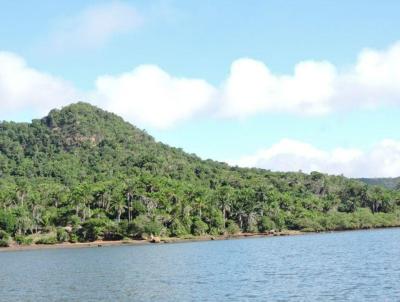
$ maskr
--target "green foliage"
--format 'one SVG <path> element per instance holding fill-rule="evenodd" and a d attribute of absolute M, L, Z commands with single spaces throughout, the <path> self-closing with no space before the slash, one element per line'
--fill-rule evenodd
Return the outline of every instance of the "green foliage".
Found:
<path fill-rule="evenodd" d="M 340 176 L 330 176 L 317 172 L 309 174 L 272 172 L 267 170 L 238 168 L 210 160 L 202 160 L 196 156 L 157 142 L 145 132 L 123 121 L 120 117 L 84 103 L 77 103 L 58 110 L 52 110 L 45 118 L 27 123 L 0 122 L 0 229 L 23 241 L 26 236 L 48 238 L 42 234 L 57 231 L 56 242 L 72 241 L 115 240 L 127 237 L 136 238 L 145 238 L 153 236 L 176 236 L 185 237 L 193 235 L 232 233 L 290 229 L 311 231 L 342 230 L 362 228 L 396 226 L 400 225 L 400 191 L 370 185 Z"/>
<path fill-rule="evenodd" d="M 201 235 L 205 235 L 208 229 L 208 225 L 199 218 L 195 217 L 197 218 L 194 218 L 192 226 L 192 234 L 195 235 L 199 236 Z"/>
<path fill-rule="evenodd" d="M 187 235 L 190 233 L 188 229 L 177 219 L 175 219 L 172 223 L 170 229 L 172 237 L 173 236 L 182 237 Z"/>
<path fill-rule="evenodd" d="M 57 237 L 53 235 L 48 236 L 42 237 L 35 241 L 35 244 L 37 244 L 52 245 L 58 243 Z"/>
<path fill-rule="evenodd" d="M 69 242 L 72 243 L 77 243 L 79 240 L 79 238 L 77 234 L 75 233 L 71 233 L 69 237 Z"/>
<path fill-rule="evenodd" d="M 8 247 L 9 245 L 10 240 L 10 236 L 7 232 L 0 230 L 0 247 Z"/>
<path fill-rule="evenodd" d="M 9 233 L 13 233 L 16 225 L 16 219 L 12 212 L 10 211 L 8 211 L 0 210 L 0 229 L 2 229 L 8 232 Z"/>
<path fill-rule="evenodd" d="M 29 245 L 33 243 L 33 239 L 31 237 L 20 235 L 16 235 L 15 238 L 14 238 L 17 243 L 17 244 L 22 245 Z"/>
<path fill-rule="evenodd" d="M 233 235 L 239 233 L 240 233 L 240 229 L 238 225 L 235 222 L 230 220 L 230 221 L 227 222 L 227 226 L 226 230 L 228 234 Z"/>
<path fill-rule="evenodd" d="M 265 232 L 273 230 L 275 230 L 276 226 L 274 221 L 270 218 L 266 216 L 263 216 L 260 221 L 258 227 L 260 232 Z"/>
<path fill-rule="evenodd" d="M 96 240 L 103 239 L 104 235 L 104 234 L 108 228 L 108 224 L 111 222 L 107 219 L 97 218 L 93 218 L 88 220 L 83 223 L 81 228 L 78 231 L 79 240 L 82 241 L 94 241 Z"/>
<path fill-rule="evenodd" d="M 147 238 L 147 237 L 152 235 L 154 236 L 158 236 L 162 234 L 163 230 L 163 226 L 161 222 L 156 220 L 157 219 L 152 219 L 145 215 L 140 215 L 134 219 L 131 226 L 133 237 L 138 238 Z"/>
<path fill-rule="evenodd" d="M 131 234 L 132 232 L 133 237 L 138 238 L 142 238 L 143 235 L 147 234 L 146 229 L 149 224 L 150 224 L 151 220 L 145 215 L 139 215 L 139 216 L 135 218 L 130 226 Z"/>
<path fill-rule="evenodd" d="M 0 230 L 0 240 L 8 240 L 10 239 L 10 235 L 6 232 L 2 230 Z"/>
<path fill-rule="evenodd" d="M 4 239 L 0 239 L 0 247 L 9 247 L 9 241 Z"/>
<path fill-rule="evenodd" d="M 57 231 L 57 241 L 61 243 L 65 242 L 69 240 L 69 236 L 67 232 L 64 228 L 58 228 Z"/>
<path fill-rule="evenodd" d="M 397 178 L 360 178 L 359 180 L 365 183 L 370 185 L 381 186 L 388 189 L 399 189 L 400 187 L 400 177 L 395 177 Z"/>

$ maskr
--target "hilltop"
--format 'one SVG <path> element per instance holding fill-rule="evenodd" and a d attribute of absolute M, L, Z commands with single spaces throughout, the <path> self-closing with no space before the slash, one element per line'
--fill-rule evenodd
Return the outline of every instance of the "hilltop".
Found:
<path fill-rule="evenodd" d="M 271 230 L 296 230 L 315 231 L 352 229 L 400 225 L 399 204 L 399 192 L 374 186 L 340 176 L 331 176 L 316 172 L 309 174 L 272 172 L 267 170 L 232 167 L 226 164 L 210 160 L 203 160 L 194 155 L 158 142 L 144 131 L 126 122 L 122 118 L 86 103 L 76 103 L 57 110 L 52 110 L 46 117 L 27 123 L 1 122 L 0 130 L 0 243 L 6 245 L 13 239 L 22 244 L 37 241 L 41 243 L 88 241 L 99 239 L 112 240 L 127 238 L 145 238 L 149 236 L 194 236 L 244 232 L 265 232 Z"/>

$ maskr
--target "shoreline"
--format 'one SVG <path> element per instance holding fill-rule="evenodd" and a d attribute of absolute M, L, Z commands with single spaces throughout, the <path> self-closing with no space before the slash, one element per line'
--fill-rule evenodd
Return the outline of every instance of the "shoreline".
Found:
<path fill-rule="evenodd" d="M 251 238 L 277 237 L 284 236 L 309 235 L 317 234 L 332 233 L 375 230 L 400 228 L 400 226 L 394 226 L 390 227 L 370 228 L 359 229 L 337 230 L 314 232 L 307 232 L 295 230 L 286 230 L 278 232 L 254 233 L 242 233 L 231 235 L 222 235 L 214 236 L 210 235 L 187 237 L 189 238 L 169 237 L 156 237 L 152 240 L 138 239 L 120 240 L 112 241 L 98 240 L 91 242 L 82 242 L 72 243 L 68 242 L 52 244 L 48 245 L 44 244 L 39 244 L 23 245 L 13 244 L 8 247 L 0 247 L 0 253 L 3 252 L 26 251 L 33 250 L 56 249 L 95 248 L 117 246 L 130 246 L 153 245 L 183 243 L 207 241 L 212 241 L 229 240 Z"/>
<path fill-rule="evenodd" d="M 227 240 L 249 238 L 276 237 L 277 236 L 291 236 L 308 234 L 304 232 L 292 230 L 285 230 L 285 231 L 270 233 L 242 233 L 231 235 L 222 235 L 214 236 L 210 235 L 189 237 L 188 238 L 170 237 L 156 237 L 152 240 L 128 239 L 130 240 L 118 240 L 112 241 L 98 240 L 91 242 L 83 242 L 71 243 L 67 242 L 45 245 L 47 244 L 37 244 L 23 245 L 13 244 L 8 247 L 0 247 L 0 252 L 32 250 L 53 249 L 63 249 L 86 248 L 94 248 L 114 246 L 126 246 L 167 244 L 191 242 L 208 241 Z"/>

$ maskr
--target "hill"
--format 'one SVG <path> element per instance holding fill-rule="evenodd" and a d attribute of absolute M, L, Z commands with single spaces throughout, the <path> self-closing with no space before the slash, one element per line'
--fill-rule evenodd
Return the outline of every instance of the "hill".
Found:
<path fill-rule="evenodd" d="M 273 172 L 266 170 L 231 167 L 226 164 L 204 159 L 158 142 L 144 131 L 140 130 L 117 116 L 86 103 L 76 103 L 59 110 L 53 110 L 44 118 L 27 123 L 1 122 L 0 130 L 0 244 L 7 245 L 11 238 L 22 244 L 36 240 L 41 243 L 89 241 L 101 238 L 107 240 L 120 239 L 125 237 L 140 238 L 153 235 L 162 236 L 182 236 L 246 232 L 262 232 L 274 229 L 289 229 L 314 231 L 391 226 L 400 225 L 399 204 L 399 192 L 369 185 L 339 176 L 330 176 L 316 172 L 310 174 Z"/>
<path fill-rule="evenodd" d="M 367 184 L 372 185 L 385 187 L 385 188 L 394 190 L 400 187 L 400 177 L 395 177 L 397 178 L 363 178 L 357 179 Z"/>

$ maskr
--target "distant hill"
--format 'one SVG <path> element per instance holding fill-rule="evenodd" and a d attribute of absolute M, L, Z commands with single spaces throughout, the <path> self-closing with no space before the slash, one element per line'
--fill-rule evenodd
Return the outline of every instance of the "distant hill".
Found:
<path fill-rule="evenodd" d="M 389 189 L 395 189 L 399 187 L 400 183 L 400 177 L 395 177 L 397 178 L 361 178 L 357 179 L 367 184 L 372 185 L 382 186 Z"/>
<path fill-rule="evenodd" d="M 359 181 L 339 176 L 331 176 L 315 172 L 310 174 L 273 172 L 261 169 L 245 169 L 210 160 L 202 160 L 197 156 L 155 141 L 151 136 L 115 115 L 85 103 L 76 103 L 51 112 L 45 117 L 28 123 L 0 122 L 0 245 L 8 245 L 9 235 L 21 243 L 37 240 L 42 243 L 53 243 L 67 240 L 73 242 L 100 239 L 112 240 L 127 237 L 210 235 L 243 232 L 262 232 L 274 229 L 289 229 L 313 231 L 391 226 L 400 225 L 399 204 L 399 192 L 377 187 L 372 187 Z"/>

